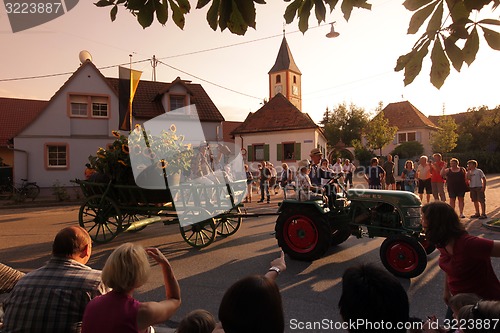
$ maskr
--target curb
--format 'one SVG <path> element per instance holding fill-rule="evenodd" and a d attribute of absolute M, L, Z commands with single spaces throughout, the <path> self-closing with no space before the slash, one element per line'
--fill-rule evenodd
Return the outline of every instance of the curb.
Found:
<path fill-rule="evenodd" d="M 490 221 L 484 222 L 481 224 L 487 229 L 495 231 L 500 232 L 500 218 L 497 218 Z M 492 224 L 495 223 L 494 225 Z"/>

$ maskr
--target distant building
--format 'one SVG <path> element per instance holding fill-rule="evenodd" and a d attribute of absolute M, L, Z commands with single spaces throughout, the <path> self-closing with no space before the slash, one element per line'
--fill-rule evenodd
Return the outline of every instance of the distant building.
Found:
<path fill-rule="evenodd" d="M 111 131 L 119 129 L 119 117 L 118 78 L 105 78 L 91 61 L 85 61 L 53 96 L 48 102 L 38 101 L 27 102 L 27 105 L 36 104 L 29 113 L 35 116 L 25 118 L 27 123 L 20 131 L 2 132 L 2 137 L 12 135 L 14 175 L 15 179 L 28 178 L 43 187 L 51 187 L 57 179 L 64 186 L 70 185 L 69 181 L 76 178 L 83 178 L 84 169 L 90 155 L 95 155 L 98 147 L 105 147 L 114 141 Z M 169 83 L 140 80 L 133 102 L 133 124 L 140 124 L 161 114 L 188 105 L 195 105 L 207 141 L 215 141 L 222 136 L 222 124 L 224 118 L 201 85 L 178 78 Z M 7 102 L 0 100 L 0 114 L 4 113 Z"/>
<path fill-rule="evenodd" d="M 264 160 L 269 161 L 279 170 L 283 161 L 295 169 L 297 161 L 309 158 L 309 152 L 314 148 L 320 148 L 326 157 L 327 140 L 321 128 L 312 120 L 308 114 L 301 111 L 302 105 L 301 73 L 293 58 L 285 37 L 284 36 L 274 65 L 269 72 L 269 101 L 262 106 L 258 111 L 249 113 L 244 122 L 232 132 L 236 146 L 240 148 L 245 155 L 246 162 L 255 164 L 253 169 L 255 170 L 256 164 Z"/>
<path fill-rule="evenodd" d="M 390 126 L 396 126 L 398 129 L 393 141 L 382 148 L 382 155 L 390 154 L 399 144 L 410 141 L 415 141 L 419 142 L 424 146 L 424 155 L 432 155 L 432 149 L 430 141 L 432 134 L 438 130 L 438 127 L 427 117 L 413 105 L 408 101 L 401 101 L 403 102 L 390 103 L 381 111 L 386 119 L 388 119 Z"/>

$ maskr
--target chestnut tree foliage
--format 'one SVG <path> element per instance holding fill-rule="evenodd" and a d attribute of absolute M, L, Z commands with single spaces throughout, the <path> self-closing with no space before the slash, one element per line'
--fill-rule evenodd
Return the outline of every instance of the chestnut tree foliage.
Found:
<path fill-rule="evenodd" d="M 421 71 L 423 59 L 429 56 L 431 61 L 430 81 L 438 89 L 442 86 L 450 72 L 451 65 L 459 73 L 464 63 L 470 66 L 474 60 L 479 49 L 481 37 L 493 50 L 500 50 L 500 35 L 499 31 L 500 20 L 493 18 L 474 20 L 479 11 L 487 12 L 496 10 L 500 4 L 500 0 L 404 0 L 403 4 L 407 10 L 413 12 L 408 29 L 408 34 L 421 33 L 411 50 L 397 59 L 395 71 L 404 71 L 404 85 L 411 84 Z M 182 30 L 185 24 L 185 17 L 191 10 L 190 0 L 99 0 L 94 4 L 99 7 L 110 7 L 111 20 L 115 21 L 119 6 L 123 7 L 136 17 L 143 28 L 149 27 L 155 19 L 163 25 L 168 21 L 170 15 L 175 24 Z M 218 27 L 223 32 L 226 28 L 233 34 L 244 35 L 249 27 L 256 28 L 256 14 L 255 5 L 265 5 L 265 0 L 197 0 L 196 9 L 208 7 L 206 18 L 209 25 L 215 31 Z M 308 30 L 310 15 L 314 12 L 318 24 L 325 21 L 327 9 L 331 12 L 340 9 L 346 21 L 348 21 L 354 8 L 371 9 L 371 4 L 366 0 L 282 0 L 289 3 L 284 14 L 287 25 L 297 19 L 299 30 L 304 33 Z"/>

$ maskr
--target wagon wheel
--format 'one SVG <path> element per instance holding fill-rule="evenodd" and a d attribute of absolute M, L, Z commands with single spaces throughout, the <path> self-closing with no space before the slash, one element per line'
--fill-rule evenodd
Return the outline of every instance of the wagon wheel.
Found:
<path fill-rule="evenodd" d="M 412 278 L 418 276 L 425 270 L 427 263 L 427 257 L 426 252 L 422 245 L 413 237 L 402 235 L 398 235 L 394 236 L 391 236 L 385 239 L 380 248 L 380 257 L 382 262 L 386 269 L 394 275 L 405 278 Z"/>
<path fill-rule="evenodd" d="M 124 213 L 122 218 L 123 222 L 123 229 L 125 230 L 134 222 L 139 221 L 146 218 L 150 218 L 152 214 L 146 213 Z M 148 226 L 146 225 L 145 225 L 138 228 L 132 230 L 128 230 L 127 232 L 134 233 L 138 232 L 146 228 Z"/>
<path fill-rule="evenodd" d="M 87 230 L 93 241 L 97 243 L 105 243 L 111 241 L 118 233 L 122 231 L 122 219 L 120 210 L 114 201 L 105 196 L 99 195 L 95 195 L 86 199 L 80 208 L 79 213 L 79 222 L 80 226 Z"/>
<path fill-rule="evenodd" d="M 289 211 L 285 211 L 278 217 L 275 228 L 278 244 L 291 258 L 299 260 L 308 261 L 316 260 L 324 255 L 330 246 L 331 238 L 331 230 L 324 216 L 319 212 L 310 209 L 299 211 L 294 209 Z"/>
<path fill-rule="evenodd" d="M 202 208 L 196 207 L 185 210 L 179 218 L 180 231 L 183 238 L 190 246 L 198 248 L 203 248 L 209 245 L 214 241 L 216 232 L 214 218 L 211 217 L 209 212 Z"/>
<path fill-rule="evenodd" d="M 221 217 L 217 219 L 216 228 L 217 234 L 224 237 L 230 236 L 236 233 L 240 227 L 243 218 L 239 214 L 241 214 L 241 210 L 240 207 L 233 207 L 230 211 L 226 213 Z M 233 214 L 238 214 L 238 216 L 237 216 Z"/>

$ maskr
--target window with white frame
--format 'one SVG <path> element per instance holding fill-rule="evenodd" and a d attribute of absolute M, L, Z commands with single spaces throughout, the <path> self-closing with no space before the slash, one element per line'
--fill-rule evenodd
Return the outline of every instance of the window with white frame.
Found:
<path fill-rule="evenodd" d="M 85 118 L 89 117 L 96 118 L 105 118 L 109 117 L 109 97 L 105 96 L 95 96 L 83 95 L 69 94 L 69 111 L 70 117 L 80 117 Z"/>
<path fill-rule="evenodd" d="M 65 144 L 46 144 L 47 164 L 47 168 L 67 168 L 68 164 L 68 160 L 67 145 Z"/>
<path fill-rule="evenodd" d="M 265 160 L 265 152 L 264 145 L 255 145 L 253 146 L 254 154 L 254 161 L 260 161 Z"/>
<path fill-rule="evenodd" d="M 398 144 L 400 143 L 412 141 L 417 141 L 417 139 L 416 132 L 405 132 L 401 133 L 398 133 L 397 136 L 398 140 Z"/>
<path fill-rule="evenodd" d="M 171 111 L 176 109 L 181 108 L 185 106 L 185 96 L 181 95 L 170 95 L 169 97 L 170 105 L 170 109 Z"/>

